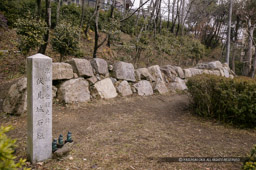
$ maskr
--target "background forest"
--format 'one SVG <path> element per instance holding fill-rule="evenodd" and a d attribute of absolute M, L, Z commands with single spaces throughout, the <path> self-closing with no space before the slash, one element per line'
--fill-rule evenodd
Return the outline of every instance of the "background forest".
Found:
<path fill-rule="evenodd" d="M 156 63 L 161 65 L 169 63 L 174 65 L 189 66 L 194 65 L 200 61 L 219 60 L 223 62 L 227 62 L 227 56 L 230 56 L 230 66 L 236 74 L 253 76 L 255 62 L 253 57 L 255 42 L 253 37 L 254 33 L 256 17 L 256 2 L 252 0 L 243 1 L 237 0 L 230 1 L 224 0 L 170 0 L 166 1 L 160 0 L 149 0 L 145 1 L 141 0 L 138 7 L 133 6 L 134 2 L 128 7 L 121 9 L 117 7 L 118 2 L 116 0 L 105 3 L 99 0 L 94 1 L 94 6 L 88 4 L 83 0 L 81 2 L 82 4 L 71 3 L 68 5 L 61 0 L 52 1 L 48 0 L 43 1 L 39 0 L 2 0 L 0 3 L 0 38 L 1 42 L 0 47 L 0 64 L 0 79 L 9 79 L 24 73 L 25 57 L 38 52 L 51 56 L 56 61 L 60 61 L 65 60 L 73 56 L 89 58 L 96 57 L 104 58 L 110 61 L 118 60 L 122 60 L 133 63 L 137 66 L 146 66 Z M 230 44 L 231 51 L 227 53 L 227 44 Z M 230 41 L 227 40 L 230 35 Z M 19 63 L 16 62 L 18 58 Z"/>

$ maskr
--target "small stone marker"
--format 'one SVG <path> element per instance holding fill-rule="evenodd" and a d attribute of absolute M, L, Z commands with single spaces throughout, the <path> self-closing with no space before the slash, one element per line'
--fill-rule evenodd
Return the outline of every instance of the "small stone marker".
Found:
<path fill-rule="evenodd" d="M 28 157 L 31 162 L 34 163 L 45 160 L 51 158 L 52 154 L 52 59 L 44 55 L 40 54 L 36 54 L 27 58 L 27 83 L 28 87 L 27 92 L 28 101 L 27 99 L 28 117 Z"/>

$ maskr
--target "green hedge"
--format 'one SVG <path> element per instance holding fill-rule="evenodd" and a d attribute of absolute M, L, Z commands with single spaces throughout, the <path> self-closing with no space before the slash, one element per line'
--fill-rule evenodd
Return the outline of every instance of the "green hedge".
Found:
<path fill-rule="evenodd" d="M 193 99 L 193 106 L 195 113 L 201 116 L 214 118 L 224 122 L 232 124 L 240 127 L 249 128 L 256 128 L 256 80 L 251 79 L 242 77 L 237 78 L 233 79 L 227 79 L 227 78 L 210 75 L 199 75 L 189 79 L 187 83 L 188 89 Z"/>
<path fill-rule="evenodd" d="M 251 152 L 248 158 L 244 163 L 243 167 L 241 168 L 244 170 L 255 170 L 256 168 L 256 145 L 254 145 L 252 150 L 251 151 Z"/>

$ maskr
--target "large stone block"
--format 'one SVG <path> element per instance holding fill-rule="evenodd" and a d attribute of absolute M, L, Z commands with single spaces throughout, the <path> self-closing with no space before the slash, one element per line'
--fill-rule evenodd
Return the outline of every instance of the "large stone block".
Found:
<path fill-rule="evenodd" d="M 167 65 L 160 68 L 160 69 L 162 72 L 165 78 L 167 83 L 172 82 L 174 82 L 176 77 L 178 76 L 178 75 L 175 70 L 175 67 L 170 65 Z"/>
<path fill-rule="evenodd" d="M 67 63 L 53 63 L 52 66 L 52 79 L 55 80 L 69 79 L 73 78 L 73 70 L 71 65 Z"/>
<path fill-rule="evenodd" d="M 175 70 L 180 78 L 184 79 L 185 77 L 184 73 L 181 67 L 177 67 L 176 65 Z"/>
<path fill-rule="evenodd" d="M 135 76 L 134 70 L 134 66 L 130 63 L 123 62 L 119 61 L 114 64 L 114 68 L 113 69 L 114 75 L 117 79 L 130 81 L 134 82 L 136 81 Z"/>
<path fill-rule="evenodd" d="M 164 81 L 161 71 L 159 65 L 156 65 L 148 67 L 149 72 L 152 76 L 155 82 L 156 81 Z"/>
<path fill-rule="evenodd" d="M 169 86 L 170 90 L 174 91 L 181 90 L 186 90 L 187 88 L 185 81 L 181 79 L 178 77 L 177 77 L 175 81 L 175 82 L 169 84 Z"/>
<path fill-rule="evenodd" d="M 68 104 L 72 103 L 81 102 L 86 102 L 90 100 L 90 96 L 89 85 L 88 81 L 82 78 L 77 78 L 79 79 L 73 79 L 63 82 L 58 90 L 58 99 L 63 102 Z"/>
<path fill-rule="evenodd" d="M 155 81 L 154 80 L 154 79 L 151 74 L 150 74 L 148 69 L 146 68 L 140 68 L 135 70 L 136 78 L 138 81 L 141 80 Z"/>
<path fill-rule="evenodd" d="M 193 76 L 192 75 L 191 70 L 187 69 L 184 69 L 184 74 L 185 78 L 189 78 Z"/>
<path fill-rule="evenodd" d="M 114 98 L 118 95 L 114 86 L 111 79 L 109 78 L 105 78 L 107 79 L 104 79 L 95 83 L 94 87 L 95 87 L 98 93 L 101 97 L 102 98 L 107 99 Z"/>
<path fill-rule="evenodd" d="M 95 58 L 90 61 L 93 68 L 95 69 L 96 73 L 104 75 L 108 74 L 108 66 L 107 62 L 103 59 L 99 58 Z"/>
<path fill-rule="evenodd" d="M 194 68 L 189 68 L 190 71 L 192 76 L 198 75 L 199 74 L 203 74 L 203 70 Z"/>
<path fill-rule="evenodd" d="M 220 61 L 212 61 L 214 62 L 204 63 L 198 63 L 196 67 L 196 68 L 201 69 L 213 69 L 211 70 L 222 68 L 222 65 Z"/>
<path fill-rule="evenodd" d="M 157 81 L 155 84 L 154 90 L 158 92 L 160 94 L 164 94 L 169 92 L 169 91 L 164 81 Z"/>
<path fill-rule="evenodd" d="M 7 96 L 4 100 L 3 105 L 3 110 L 4 112 L 16 115 L 20 115 L 25 113 L 27 110 L 27 90 L 26 92 L 27 86 L 27 78 L 21 78 L 20 80 L 11 86 L 8 92 Z"/>
<path fill-rule="evenodd" d="M 222 68 L 222 63 L 219 61 L 212 61 L 214 62 L 209 62 L 208 65 L 208 69 L 215 69 Z"/>
<path fill-rule="evenodd" d="M 85 59 L 72 58 L 74 59 L 67 61 L 70 65 L 71 64 L 73 69 L 75 73 L 77 73 L 79 77 L 90 77 L 94 76 L 93 70 L 91 65 L 90 61 L 89 61 Z"/>
<path fill-rule="evenodd" d="M 130 86 L 128 82 L 125 80 L 123 81 L 119 84 L 118 83 L 117 89 L 119 93 L 123 96 L 127 96 L 132 95 L 132 91 Z"/>
<path fill-rule="evenodd" d="M 27 119 L 28 135 L 27 142 L 27 146 L 28 156 L 29 160 L 33 163 L 40 162 L 52 158 L 52 59 L 49 57 L 41 54 L 37 54 L 27 58 L 27 98 L 28 96 L 27 103 L 28 112 Z"/>
<path fill-rule="evenodd" d="M 142 96 L 146 96 L 153 95 L 153 90 L 151 85 L 149 81 L 145 80 L 142 80 L 137 83 L 133 85 L 136 90 L 138 94 L 138 95 Z"/>

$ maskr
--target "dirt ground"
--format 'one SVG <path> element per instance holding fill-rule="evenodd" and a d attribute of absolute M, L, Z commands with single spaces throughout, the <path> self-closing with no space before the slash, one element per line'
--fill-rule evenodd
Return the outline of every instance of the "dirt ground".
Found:
<path fill-rule="evenodd" d="M 158 161 L 164 157 L 242 157 L 247 155 L 254 144 L 256 144 L 256 130 L 248 130 L 238 129 L 192 115 L 189 111 L 189 100 L 186 94 L 169 94 L 167 95 L 155 95 L 148 97 L 142 97 L 136 96 L 124 98 L 119 97 L 111 100 L 105 100 L 95 101 L 82 105 L 65 107 L 61 105 L 55 104 L 53 108 L 53 135 L 56 139 L 60 133 L 65 136 L 68 131 L 72 131 L 74 143 L 73 149 L 70 154 L 60 159 L 55 159 L 44 162 L 42 165 L 27 166 L 36 169 L 66 169 L 64 170 L 82 169 L 168 169 L 240 169 L 243 163 L 194 163 L 164 162 Z M 17 139 L 18 147 L 16 153 L 18 157 L 26 158 L 26 114 L 20 117 L 8 116 L 0 114 L 0 125 L 12 125 L 15 129 L 9 133 L 10 136 Z"/>

